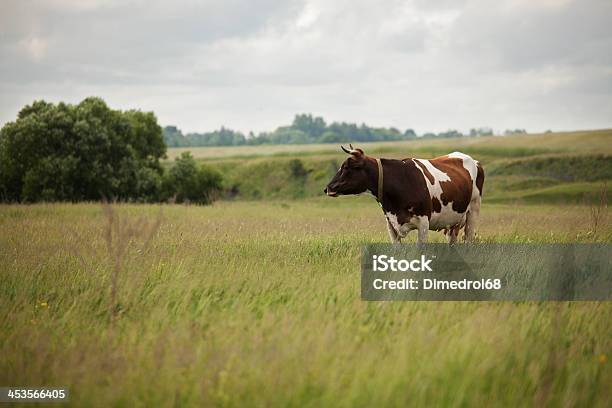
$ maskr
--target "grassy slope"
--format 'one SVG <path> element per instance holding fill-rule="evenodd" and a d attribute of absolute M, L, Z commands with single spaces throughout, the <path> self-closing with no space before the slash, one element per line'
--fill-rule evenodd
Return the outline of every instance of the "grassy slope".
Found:
<path fill-rule="evenodd" d="M 487 150 L 505 155 L 509 151 L 524 151 L 528 152 L 557 151 L 589 153 L 611 153 L 612 147 L 610 141 L 612 137 L 612 129 L 522 135 L 507 137 L 489 137 L 431 140 L 421 140 L 402 142 L 369 142 L 358 145 L 368 153 L 398 153 L 400 158 L 413 152 L 429 152 L 438 150 L 443 153 L 454 150 L 472 150 L 476 149 Z M 209 159 L 246 158 L 276 156 L 312 155 L 323 156 L 338 155 L 338 144 L 310 144 L 308 145 L 277 145 L 221 147 L 172 148 L 168 150 L 168 159 L 173 159 L 185 151 L 190 151 L 196 158 Z"/>
<path fill-rule="evenodd" d="M 470 154 L 484 164 L 487 175 L 485 186 L 485 199 L 492 202 L 553 203 L 594 202 L 603 182 L 612 181 L 612 130 L 589 131 L 500 137 L 466 138 L 435 141 L 423 140 L 406 142 L 364 143 L 360 145 L 367 153 L 376 156 L 400 158 L 409 156 L 424 157 L 433 157 L 457 150 Z M 323 188 L 336 171 L 345 156 L 336 145 L 279 145 L 189 149 L 198 158 L 219 168 L 224 174 L 228 190 L 238 192 L 237 198 L 245 199 L 314 197 L 320 195 Z M 299 158 L 309 173 L 305 179 L 291 176 L 289 161 Z M 168 157 L 173 158 L 186 149 L 170 149 Z M 608 192 L 608 200 L 612 199 L 612 187 Z"/>
<path fill-rule="evenodd" d="M 209 207 L 165 206 L 162 227 L 143 252 L 138 238 L 128 246 L 120 276 L 116 324 L 109 324 L 110 283 L 115 259 L 106 253 L 105 218 L 99 204 L 0 206 L 0 353 L 0 385 L 69 385 L 74 406 L 165 406 L 176 405 L 271 406 L 489 405 L 522 406 L 528 405 L 611 406 L 609 386 L 612 381 L 609 358 L 611 350 L 612 308 L 611 302 L 591 303 L 363 302 L 359 300 L 359 245 L 386 240 L 385 227 L 376 204 L 367 196 L 346 198 L 267 202 L 221 202 Z M 611 214 L 593 233 L 587 207 L 573 207 L 493 205 L 485 205 L 479 234 L 482 241 L 517 242 L 612 241 Z M 158 206 L 120 205 L 114 219 L 127 226 L 141 216 L 156 218 Z M 431 233 L 434 240 L 441 240 L 440 234 Z"/>

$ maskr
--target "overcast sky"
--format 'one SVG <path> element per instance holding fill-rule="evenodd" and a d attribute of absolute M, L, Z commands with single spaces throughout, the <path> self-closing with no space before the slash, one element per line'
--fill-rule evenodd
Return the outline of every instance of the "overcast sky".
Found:
<path fill-rule="evenodd" d="M 364 122 L 374 126 L 412 127 L 418 132 L 488 126 L 498 130 L 521 127 L 532 131 L 586 129 L 612 127 L 612 1 L 608 0 L 478 0 L 474 1 L 238 0 L 206 1 L 50 0 L 46 1 L 4 0 L 0 1 L 0 124 L 14 119 L 20 108 L 36 99 L 77 102 L 90 95 L 101 96 L 112 108 L 154 110 L 162 125 L 175 124 L 184 131 L 207 131 L 223 126 L 244 131 L 271 130 L 292 120 L 294 113 L 311 112 L 330 121 Z"/>

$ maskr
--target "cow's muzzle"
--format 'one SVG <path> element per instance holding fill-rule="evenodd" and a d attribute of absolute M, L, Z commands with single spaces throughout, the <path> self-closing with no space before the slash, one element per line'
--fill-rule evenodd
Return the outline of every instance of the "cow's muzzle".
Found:
<path fill-rule="evenodd" d="M 327 186 L 324 190 L 324 193 L 328 196 L 333 197 L 337 197 L 337 192 L 333 191 L 331 191 Z"/>

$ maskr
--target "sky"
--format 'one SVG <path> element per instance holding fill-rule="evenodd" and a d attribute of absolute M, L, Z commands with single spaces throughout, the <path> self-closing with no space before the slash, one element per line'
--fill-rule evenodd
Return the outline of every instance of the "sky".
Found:
<path fill-rule="evenodd" d="M 340 0 L 224 0 L 220 1 L 94 0 L 1 0 L 0 5 L 0 124 L 14 120 L 21 107 L 38 99 L 76 103 L 90 95 L 102 97 L 112 108 L 154 111 L 161 125 L 176 125 L 185 132 L 206 132 L 223 126 L 245 132 L 271 130 L 291 123 L 294 114 L 306 112 L 324 117 L 327 122 L 342 121 L 426 132 L 489 126 L 497 131 L 524 127 L 530 131 L 590 129 L 612 127 L 612 0 L 454 0 L 450 1 Z"/>

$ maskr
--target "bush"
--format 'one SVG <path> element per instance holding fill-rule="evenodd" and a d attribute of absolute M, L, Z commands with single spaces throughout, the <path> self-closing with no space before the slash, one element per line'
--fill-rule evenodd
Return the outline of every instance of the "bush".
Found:
<path fill-rule="evenodd" d="M 222 188 L 222 178 L 219 172 L 207 166 L 198 164 L 189 152 L 183 152 L 181 156 L 176 158 L 174 164 L 167 173 L 163 183 L 164 199 L 171 199 L 179 203 L 188 202 L 200 204 L 209 204 L 217 197 Z"/>
<path fill-rule="evenodd" d="M 305 179 L 308 175 L 308 171 L 304 166 L 303 162 L 299 159 L 291 159 L 288 164 L 291 176 L 295 179 L 300 180 Z"/>

